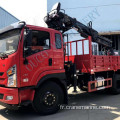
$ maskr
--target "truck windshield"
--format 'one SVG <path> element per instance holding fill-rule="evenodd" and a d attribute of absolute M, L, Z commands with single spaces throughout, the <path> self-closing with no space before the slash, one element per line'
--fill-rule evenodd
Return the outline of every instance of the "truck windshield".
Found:
<path fill-rule="evenodd" d="M 7 54 L 8 55 L 13 53 L 16 52 L 18 46 L 20 35 L 20 30 L 18 29 L 14 30 L 11 31 L 7 32 L 6 32 L 0 35 L 0 54 Z"/>

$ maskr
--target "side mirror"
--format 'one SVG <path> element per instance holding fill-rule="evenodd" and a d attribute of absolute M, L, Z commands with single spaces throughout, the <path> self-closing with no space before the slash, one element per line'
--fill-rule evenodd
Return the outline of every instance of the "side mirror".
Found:
<path fill-rule="evenodd" d="M 30 45 L 31 47 L 32 37 L 32 30 L 26 30 L 26 35 L 24 41 L 24 47 L 23 45 L 24 49 L 24 54 L 23 52 L 24 56 L 25 60 L 24 59 L 24 64 L 28 64 L 28 60 L 26 59 L 27 55 L 30 55 L 31 50 Z"/>

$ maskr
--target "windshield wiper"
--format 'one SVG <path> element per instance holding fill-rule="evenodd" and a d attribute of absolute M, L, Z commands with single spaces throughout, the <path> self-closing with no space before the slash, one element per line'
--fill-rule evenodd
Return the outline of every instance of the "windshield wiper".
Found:
<path fill-rule="evenodd" d="M 0 52 L 0 58 L 3 59 L 8 58 L 8 55 L 4 53 Z"/>

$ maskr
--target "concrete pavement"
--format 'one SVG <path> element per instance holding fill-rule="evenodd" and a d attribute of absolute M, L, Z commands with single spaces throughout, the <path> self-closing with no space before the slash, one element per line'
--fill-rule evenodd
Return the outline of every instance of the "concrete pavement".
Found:
<path fill-rule="evenodd" d="M 41 116 L 35 113 L 31 107 L 31 109 L 27 107 L 23 107 L 20 109 L 16 111 L 7 110 L 5 107 L 1 106 L 0 107 L 0 120 L 120 120 L 120 95 L 111 95 L 102 91 L 98 92 L 92 93 L 80 92 L 76 93 L 78 94 L 72 94 L 70 91 L 69 98 L 69 105 L 80 106 L 88 106 L 92 105 L 99 106 L 108 106 L 112 109 L 98 110 L 89 109 L 85 110 L 61 110 L 57 113 L 52 115 L 45 116 Z"/>

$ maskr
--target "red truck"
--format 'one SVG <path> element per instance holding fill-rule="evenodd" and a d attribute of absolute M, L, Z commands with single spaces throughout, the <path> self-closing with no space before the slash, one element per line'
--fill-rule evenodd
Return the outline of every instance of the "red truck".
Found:
<path fill-rule="evenodd" d="M 75 19 L 70 17 L 64 13 L 60 12 L 60 3 L 58 3 L 56 9 L 49 13 L 47 17 L 45 17 L 45 21 L 50 28 L 46 28 L 28 25 L 24 22 L 20 22 L 9 26 L 1 30 L 0 31 L 0 104 L 5 105 L 9 107 L 32 104 L 34 108 L 38 113 L 43 114 L 49 114 L 57 112 L 60 104 L 67 104 L 68 99 L 67 89 L 70 87 L 74 87 L 74 92 L 76 92 L 76 87 L 84 91 L 91 92 L 107 88 L 111 92 L 115 94 L 120 94 L 120 56 L 115 56 L 112 49 L 112 41 L 99 35 L 96 31 L 92 29 L 91 22 L 88 27 L 79 22 Z M 63 35 L 63 33 L 71 28 L 75 28 L 85 39 L 72 41 L 63 42 L 63 36 L 65 37 L 68 35 Z M 107 52 L 98 49 L 102 54 L 97 55 L 93 55 L 92 42 L 95 42 L 103 46 Z M 74 44 L 75 48 L 76 49 L 72 50 Z M 72 55 L 73 51 L 77 54 Z"/>

